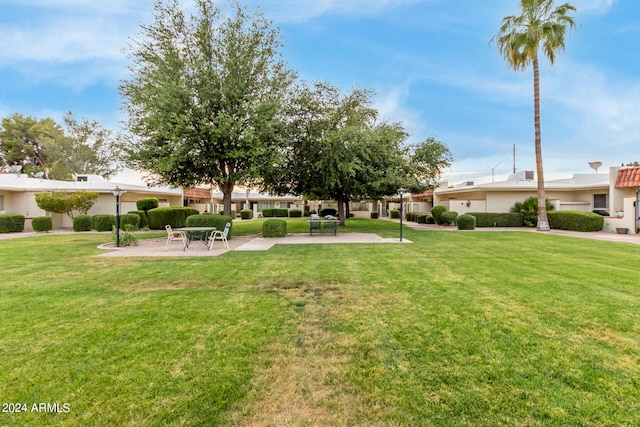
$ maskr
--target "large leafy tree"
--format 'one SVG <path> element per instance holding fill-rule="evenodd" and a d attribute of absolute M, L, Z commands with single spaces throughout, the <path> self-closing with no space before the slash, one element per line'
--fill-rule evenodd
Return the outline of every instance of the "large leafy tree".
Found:
<path fill-rule="evenodd" d="M 0 152 L 4 165 L 22 167 L 22 172 L 29 173 L 46 172 L 50 158 L 45 147 L 65 138 L 64 132 L 60 126 L 50 118 L 38 119 L 17 113 L 2 119 L 2 126 L 0 130 Z"/>
<path fill-rule="evenodd" d="M 288 106 L 285 144 L 280 148 L 278 161 L 271 164 L 264 174 L 264 188 L 278 194 L 291 193 L 313 199 L 333 199 L 338 203 L 338 213 L 342 224 L 348 215 L 348 201 L 358 199 L 380 200 L 385 196 L 395 194 L 399 187 L 423 189 L 428 177 L 444 166 L 432 164 L 433 161 L 446 163 L 448 150 L 439 142 L 438 148 L 444 148 L 429 159 L 427 153 L 430 148 L 423 143 L 411 150 L 405 143 L 407 134 L 400 123 L 390 123 L 377 120 L 378 113 L 371 105 L 372 91 L 357 89 L 342 97 L 339 89 L 323 81 L 310 86 L 300 85 Z"/>
<path fill-rule="evenodd" d="M 438 182 L 446 168 L 450 167 L 453 160 L 452 154 L 446 145 L 434 137 L 430 137 L 420 143 L 412 146 L 410 152 L 410 157 L 411 175 L 420 187 L 435 188 Z"/>
<path fill-rule="evenodd" d="M 50 118 L 39 119 L 19 114 L 15 114 L 3 119 L 0 131 L 0 155 L 5 166 L 20 166 L 23 173 L 30 174 L 41 172 L 45 178 L 67 180 L 74 174 L 95 174 L 108 178 L 118 170 L 115 161 L 115 149 L 118 136 L 103 127 L 100 123 L 83 118 L 80 123 L 74 119 L 72 112 L 67 112 L 64 117 L 64 128 Z"/>
<path fill-rule="evenodd" d="M 119 170 L 120 166 L 116 160 L 118 156 L 118 147 L 121 142 L 121 136 L 106 128 L 96 120 L 90 120 L 84 116 L 80 122 L 74 118 L 70 111 L 63 116 L 65 134 L 64 138 L 56 139 L 45 147 L 50 160 L 47 166 L 48 173 L 52 179 L 70 179 L 73 174 L 88 174 L 99 175 L 105 178 L 110 178 Z"/>
<path fill-rule="evenodd" d="M 177 0 L 169 1 L 158 0 L 155 4 L 155 21 L 149 25 L 142 25 L 142 36 L 130 45 L 131 77 L 120 86 L 125 100 L 124 107 L 129 115 L 128 127 L 134 136 L 127 147 L 129 161 L 134 166 L 151 172 L 170 184 L 185 186 L 214 183 L 223 192 L 225 214 L 231 214 L 231 194 L 236 183 L 250 184 L 259 178 L 262 165 L 269 163 L 281 136 L 282 116 L 282 102 L 295 76 L 286 66 L 279 51 L 282 45 L 278 30 L 261 14 L 250 12 L 235 2 L 229 3 L 229 8 L 221 9 L 211 0 L 195 0 L 194 13 L 188 16 Z"/>
<path fill-rule="evenodd" d="M 542 231 L 550 231 L 547 215 L 541 143 L 540 110 L 539 51 L 548 58 L 553 65 L 557 49 L 564 50 L 566 33 L 575 27 L 575 22 L 571 14 L 576 11 L 575 7 L 567 3 L 557 6 L 553 0 L 520 0 L 521 15 L 503 17 L 501 29 L 492 40 L 496 42 L 500 53 L 515 70 L 524 70 L 531 64 L 533 68 L 534 92 L 534 123 L 538 197 L 538 215 L 537 230 Z"/>

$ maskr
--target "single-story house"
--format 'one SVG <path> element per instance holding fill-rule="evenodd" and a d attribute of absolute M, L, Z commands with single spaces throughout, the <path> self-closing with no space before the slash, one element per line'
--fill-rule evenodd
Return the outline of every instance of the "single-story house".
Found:
<path fill-rule="evenodd" d="M 142 198 L 153 197 L 159 199 L 159 206 L 183 206 L 183 192 L 181 188 L 153 187 L 112 182 L 95 175 L 78 175 L 75 181 L 63 181 L 34 178 L 25 174 L 5 173 L 0 173 L 0 212 L 20 214 L 25 215 L 25 231 L 31 230 L 31 219 L 38 216 L 51 215 L 54 228 L 69 228 L 73 226 L 71 219 L 63 214 L 51 214 L 40 209 L 36 203 L 35 194 L 41 192 L 67 192 L 90 191 L 97 192 L 99 196 L 96 202 L 89 211 L 89 215 L 102 214 L 116 214 L 116 198 L 112 192 L 117 186 L 125 192 L 120 197 L 120 213 L 137 210 L 136 201 Z"/>
<path fill-rule="evenodd" d="M 288 209 L 295 208 L 303 210 L 304 206 L 304 202 L 300 197 L 294 196 L 276 196 L 265 193 L 261 193 L 254 190 L 238 187 L 237 191 L 232 192 L 231 199 L 232 203 L 232 207 L 238 215 L 242 209 L 251 209 L 257 218 L 264 208 L 284 208 Z M 196 188 L 192 188 L 184 191 L 184 205 L 196 209 L 201 212 L 221 213 L 224 209 L 223 202 L 223 193 L 212 189 Z"/>
<path fill-rule="evenodd" d="M 572 178 L 545 181 L 545 190 L 547 198 L 556 210 L 598 211 L 605 215 L 605 229 L 613 231 L 617 228 L 626 228 L 635 231 L 640 213 L 640 203 L 636 203 L 639 197 L 640 183 L 640 167 L 611 167 L 608 174 L 574 174 Z M 530 197 L 537 197 L 537 184 L 535 171 L 523 171 L 511 175 L 506 181 L 480 184 L 468 182 L 452 187 L 444 187 L 436 189 L 433 196 L 434 205 L 441 205 L 460 214 L 471 212 L 508 212 L 516 202 L 525 200 Z"/>

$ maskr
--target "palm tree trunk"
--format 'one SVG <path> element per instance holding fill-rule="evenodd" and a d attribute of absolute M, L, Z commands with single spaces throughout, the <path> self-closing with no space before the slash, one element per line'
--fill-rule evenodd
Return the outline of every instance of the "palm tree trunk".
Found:
<path fill-rule="evenodd" d="M 550 231 L 546 208 L 546 198 L 544 182 L 544 176 L 542 156 L 541 141 L 540 116 L 540 94 L 539 71 L 539 64 L 537 54 L 533 56 L 534 88 L 534 116 L 535 138 L 535 151 L 537 175 L 538 214 L 537 231 Z"/>

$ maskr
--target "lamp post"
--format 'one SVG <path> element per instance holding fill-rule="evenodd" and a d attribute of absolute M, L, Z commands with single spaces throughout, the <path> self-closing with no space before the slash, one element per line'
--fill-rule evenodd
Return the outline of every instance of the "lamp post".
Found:
<path fill-rule="evenodd" d="M 116 247 L 120 247 L 120 197 L 125 191 L 116 186 L 114 190 L 112 192 L 113 194 L 116 198 Z"/>
<path fill-rule="evenodd" d="M 402 188 L 399 188 L 397 192 L 400 197 L 400 241 L 401 243 L 403 239 L 402 235 L 403 229 L 402 231 L 403 215 L 403 196 L 405 192 L 405 189 L 401 187 Z"/>

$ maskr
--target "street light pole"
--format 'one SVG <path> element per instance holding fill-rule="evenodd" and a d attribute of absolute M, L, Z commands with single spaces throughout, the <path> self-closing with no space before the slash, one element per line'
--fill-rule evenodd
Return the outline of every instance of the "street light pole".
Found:
<path fill-rule="evenodd" d="M 398 193 L 400 197 L 400 242 L 404 241 L 403 240 L 403 234 L 402 236 L 403 230 L 402 226 L 403 224 L 403 196 L 405 192 L 405 189 L 401 187 L 401 188 L 398 189 Z"/>
<path fill-rule="evenodd" d="M 116 186 L 114 190 L 112 192 L 116 198 L 116 231 L 115 229 L 116 235 L 116 247 L 120 247 L 120 196 L 125 192 L 117 186 Z"/>

